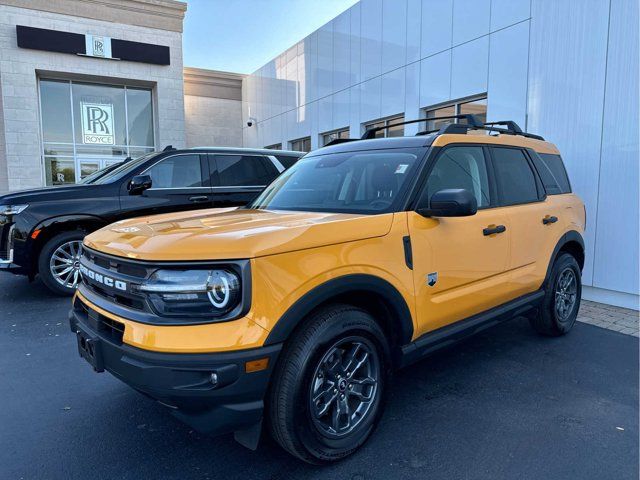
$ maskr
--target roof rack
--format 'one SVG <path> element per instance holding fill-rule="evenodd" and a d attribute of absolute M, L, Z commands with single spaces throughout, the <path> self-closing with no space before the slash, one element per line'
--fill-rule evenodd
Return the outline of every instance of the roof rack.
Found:
<path fill-rule="evenodd" d="M 443 117 L 426 118 L 414 120 L 410 120 L 367 129 L 362 136 L 361 139 L 371 139 L 375 138 L 375 133 L 379 131 L 388 129 L 392 127 L 409 124 L 430 121 L 448 119 L 466 119 L 468 126 L 467 128 L 482 128 L 483 126 L 482 122 L 478 121 L 474 115 L 470 114 L 459 114 L 461 115 L 441 116 Z M 453 125 L 460 125 L 458 124 L 450 124 Z"/>
<path fill-rule="evenodd" d="M 544 138 L 542 136 L 525 132 L 520 128 L 516 122 L 508 120 L 509 121 L 500 121 L 490 122 L 484 123 L 485 130 L 492 131 L 496 131 L 496 132 L 514 135 L 520 135 L 525 137 L 530 138 L 536 139 L 544 141 Z M 496 126 L 505 126 L 507 129 L 493 128 Z"/>
<path fill-rule="evenodd" d="M 427 135 L 432 133 L 436 133 L 440 135 L 445 134 L 466 134 L 468 130 L 485 130 L 491 132 L 497 132 L 503 134 L 524 136 L 525 137 L 544 141 L 544 138 L 541 136 L 524 132 L 514 121 L 501 121 L 482 123 L 476 120 L 477 124 L 472 124 L 469 121 L 467 124 L 451 123 L 444 125 L 438 129 L 418 132 L 416 135 Z M 450 117 L 438 117 L 427 119 L 428 120 L 432 120 L 445 119 Z M 504 126 L 507 128 L 498 128 L 495 126 Z"/>

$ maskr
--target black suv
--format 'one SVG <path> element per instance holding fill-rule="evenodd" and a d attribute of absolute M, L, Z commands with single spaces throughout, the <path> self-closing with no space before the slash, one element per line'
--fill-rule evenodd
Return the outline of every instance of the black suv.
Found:
<path fill-rule="evenodd" d="M 123 218 L 201 208 L 241 206 L 252 200 L 278 175 L 297 161 L 304 152 L 234 148 L 199 148 L 178 150 L 168 146 L 161 152 L 155 152 L 126 162 L 87 183 L 60 187 L 49 187 L 12 193 L 0 197 L 0 269 L 28 276 L 31 281 L 38 273 L 47 287 L 57 294 L 69 295 L 74 292 L 79 276 L 79 261 L 83 237 L 88 233 Z"/>

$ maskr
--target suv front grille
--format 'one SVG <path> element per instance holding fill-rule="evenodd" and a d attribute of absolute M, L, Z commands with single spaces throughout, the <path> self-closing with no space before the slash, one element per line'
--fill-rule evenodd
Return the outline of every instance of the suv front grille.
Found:
<path fill-rule="evenodd" d="M 4 222 L 0 221 L 0 261 L 12 261 L 13 237 L 13 232 L 15 225 L 5 220 Z"/>
<path fill-rule="evenodd" d="M 85 247 L 83 251 L 83 260 L 87 260 L 86 264 L 87 268 L 92 268 L 94 265 L 113 278 L 125 281 L 129 287 L 126 292 L 105 286 L 105 284 L 90 278 L 85 275 L 82 276 L 82 283 L 87 289 L 99 296 L 111 302 L 127 308 L 142 311 L 147 310 L 145 298 L 141 294 L 130 288 L 133 285 L 141 284 L 151 273 L 155 268 L 133 263 L 125 259 L 121 259 L 104 255 L 88 249 Z"/>

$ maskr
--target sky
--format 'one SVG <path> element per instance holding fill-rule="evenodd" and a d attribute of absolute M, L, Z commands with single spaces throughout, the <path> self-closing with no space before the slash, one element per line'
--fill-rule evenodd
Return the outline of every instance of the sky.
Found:
<path fill-rule="evenodd" d="M 358 0 L 187 0 L 188 7 L 184 24 L 183 45 L 183 62 L 185 67 L 195 67 L 239 73 L 251 73 L 353 5 Z"/>

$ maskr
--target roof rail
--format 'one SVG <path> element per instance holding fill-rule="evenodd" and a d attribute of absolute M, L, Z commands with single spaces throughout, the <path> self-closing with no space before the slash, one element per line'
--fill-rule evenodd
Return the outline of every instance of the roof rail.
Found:
<path fill-rule="evenodd" d="M 379 131 L 388 129 L 392 127 L 409 124 L 430 121 L 448 119 L 465 119 L 471 128 L 482 128 L 483 124 L 472 114 L 461 114 L 459 115 L 455 115 L 421 119 L 404 121 L 367 129 L 362 136 L 361 139 L 371 139 L 375 138 L 375 133 Z"/>
<path fill-rule="evenodd" d="M 168 145 L 161 151 L 165 152 L 169 151 L 178 150 L 172 145 Z"/>
<path fill-rule="evenodd" d="M 545 140 L 542 136 L 525 132 L 521 129 L 517 123 L 509 120 L 510 121 L 500 121 L 490 122 L 484 123 L 484 129 L 491 131 L 495 131 L 501 133 L 524 136 L 525 137 L 544 141 Z M 494 128 L 495 125 L 502 126 L 506 126 L 506 129 Z"/>
<path fill-rule="evenodd" d="M 466 134 L 468 130 L 485 130 L 489 132 L 497 132 L 503 134 L 524 136 L 525 137 L 545 141 L 542 136 L 525 132 L 513 121 L 498 121 L 494 122 L 480 123 L 476 125 L 455 123 L 451 124 L 447 124 L 438 129 L 418 132 L 416 135 L 425 135 L 433 133 L 441 134 Z M 496 125 L 508 127 L 506 128 L 497 128 Z"/>
<path fill-rule="evenodd" d="M 484 126 L 489 126 L 487 127 L 496 126 L 506 126 L 507 130 L 511 131 L 516 134 L 520 134 L 524 133 L 520 127 L 518 126 L 516 122 L 512 121 L 508 120 L 510 121 L 500 121 L 488 122 L 484 123 Z"/>

